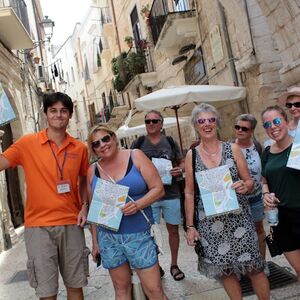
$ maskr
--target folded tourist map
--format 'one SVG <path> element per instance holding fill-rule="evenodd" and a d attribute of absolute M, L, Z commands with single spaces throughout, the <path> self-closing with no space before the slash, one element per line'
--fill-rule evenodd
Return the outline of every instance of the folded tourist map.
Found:
<path fill-rule="evenodd" d="M 98 178 L 93 195 L 87 219 L 91 223 L 95 223 L 99 225 L 114 231 L 118 231 L 119 229 L 120 223 L 123 215 L 121 209 L 125 203 L 128 195 L 129 187 L 110 182 L 102 179 Z"/>
<path fill-rule="evenodd" d="M 224 165 L 219 167 L 214 168 L 203 171 L 196 172 L 196 180 L 198 184 L 200 192 L 201 197 L 203 204 L 206 217 L 211 217 L 238 211 L 239 210 L 239 206 L 235 190 L 231 188 L 232 182 L 232 178 L 228 166 Z"/>

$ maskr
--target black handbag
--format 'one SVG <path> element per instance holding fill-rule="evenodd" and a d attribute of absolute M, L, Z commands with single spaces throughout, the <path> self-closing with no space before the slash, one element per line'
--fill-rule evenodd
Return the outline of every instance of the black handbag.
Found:
<path fill-rule="evenodd" d="M 274 230 L 276 230 L 275 226 L 270 226 L 270 233 L 267 235 L 265 240 L 267 244 L 271 257 L 274 257 L 278 255 L 281 255 L 283 252 L 280 247 L 276 241 L 275 237 Z"/>

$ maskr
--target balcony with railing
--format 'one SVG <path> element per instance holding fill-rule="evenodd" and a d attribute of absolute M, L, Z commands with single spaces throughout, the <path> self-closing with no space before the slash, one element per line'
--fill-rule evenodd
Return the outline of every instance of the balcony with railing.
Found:
<path fill-rule="evenodd" d="M 189 42 L 194 42 L 197 35 L 199 35 L 198 24 L 194 1 L 195 0 L 154 0 L 150 11 L 149 22 L 153 39 L 155 45 L 155 49 L 163 49 L 175 47 L 179 47 Z"/>
<path fill-rule="evenodd" d="M 123 92 L 128 84 L 136 78 L 139 77 L 139 81 L 142 85 L 150 87 L 149 83 L 148 81 L 152 82 L 156 80 L 156 72 L 154 72 L 154 68 L 153 61 L 151 55 L 151 49 L 146 41 L 147 40 L 141 40 L 136 47 L 131 47 L 128 52 L 124 52 L 120 55 L 112 59 L 112 70 L 115 77 L 113 81 L 114 89 L 119 92 Z"/>
<path fill-rule="evenodd" d="M 33 42 L 30 36 L 30 28 L 29 24 L 26 4 L 24 0 L 0 0 L 0 40 L 7 48 L 11 49 L 28 49 L 33 47 Z"/>

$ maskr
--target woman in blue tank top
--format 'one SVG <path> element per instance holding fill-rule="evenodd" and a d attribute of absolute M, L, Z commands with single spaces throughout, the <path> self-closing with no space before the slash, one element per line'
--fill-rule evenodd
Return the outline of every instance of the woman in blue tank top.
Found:
<path fill-rule="evenodd" d="M 99 125 L 92 128 L 88 138 L 88 144 L 91 156 L 95 156 L 99 159 L 90 166 L 87 177 L 88 183 L 88 196 L 91 201 L 98 178 L 124 186 L 129 187 L 128 194 L 132 200 L 128 197 L 125 204 L 122 208 L 123 215 L 121 221 L 120 226 L 117 232 L 111 230 L 98 225 L 91 225 L 93 246 L 92 254 L 95 261 L 97 256 L 100 252 L 102 260 L 103 267 L 108 269 L 112 280 L 116 295 L 116 299 L 122 298 L 126 299 L 131 297 L 131 269 L 135 269 L 142 283 L 145 293 L 149 299 L 166 299 L 162 287 L 160 277 L 157 255 L 157 248 L 150 234 L 150 226 L 140 210 L 144 211 L 150 221 L 153 222 L 153 218 L 151 208 L 151 204 L 163 196 L 164 191 L 162 183 L 156 169 L 150 160 L 139 150 L 119 150 L 116 134 L 107 127 L 103 125 Z"/>

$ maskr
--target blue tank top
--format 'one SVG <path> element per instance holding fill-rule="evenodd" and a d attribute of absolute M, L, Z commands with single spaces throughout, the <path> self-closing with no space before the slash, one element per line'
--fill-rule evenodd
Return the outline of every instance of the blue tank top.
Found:
<path fill-rule="evenodd" d="M 135 166 L 133 162 L 129 171 L 121 180 L 117 181 L 118 184 L 130 187 L 129 188 L 129 195 L 132 199 L 137 200 L 142 197 L 148 192 L 148 188 L 146 183 L 139 170 Z M 106 232 L 121 234 L 128 233 L 133 233 L 142 232 L 148 230 L 150 227 L 146 220 L 140 211 L 135 214 L 128 216 L 123 215 L 118 232 L 115 232 L 100 226 L 98 226 L 98 230 Z M 152 223 L 154 222 L 152 212 L 151 206 L 143 209 L 145 213 Z M 91 185 L 92 193 L 94 192 L 95 187 L 97 179 L 97 176 L 94 174 Z M 132 159 L 130 153 L 129 165 Z M 131 201 L 128 197 L 125 203 Z M 95 170 L 96 168 L 96 162 L 95 164 Z"/>

